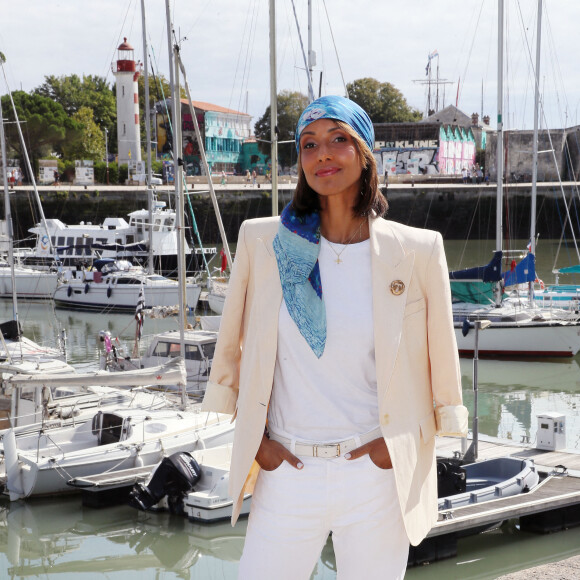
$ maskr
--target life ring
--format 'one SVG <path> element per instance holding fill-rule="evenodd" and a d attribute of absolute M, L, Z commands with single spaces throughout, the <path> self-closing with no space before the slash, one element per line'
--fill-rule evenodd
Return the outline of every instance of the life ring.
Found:
<path fill-rule="evenodd" d="M 71 296 L 73 292 L 72 286 L 69 286 L 67 289 L 67 296 L 70 297 L 71 297 Z"/>
<path fill-rule="evenodd" d="M 112 294 L 112 288 L 109 286 L 107 290 L 107 297 L 110 298 Z"/>
<path fill-rule="evenodd" d="M 90 288 L 90 284 L 88 283 L 86 283 L 84 288 L 84 292 L 85 294 L 89 292 Z"/>

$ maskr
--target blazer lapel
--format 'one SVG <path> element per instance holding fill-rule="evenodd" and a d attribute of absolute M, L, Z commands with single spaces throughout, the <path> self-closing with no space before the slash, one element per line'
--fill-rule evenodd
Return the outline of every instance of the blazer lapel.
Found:
<path fill-rule="evenodd" d="M 261 283 L 257 284 L 256 290 L 259 294 L 258 298 L 260 305 L 261 318 L 260 323 L 261 336 L 259 340 L 260 353 L 259 354 L 262 391 L 262 402 L 268 405 L 271 393 L 277 350 L 279 311 L 283 295 L 274 250 L 272 245 L 273 237 L 265 236 L 257 240 L 262 247 L 260 264 L 255 264 L 260 270 L 260 277 Z"/>
<path fill-rule="evenodd" d="M 397 356 L 401 336 L 402 326 L 409 286 L 412 274 L 414 261 L 414 252 L 406 252 L 387 220 L 370 218 L 371 256 L 375 355 L 377 374 L 377 385 L 379 402 L 383 399 L 389 387 Z"/>

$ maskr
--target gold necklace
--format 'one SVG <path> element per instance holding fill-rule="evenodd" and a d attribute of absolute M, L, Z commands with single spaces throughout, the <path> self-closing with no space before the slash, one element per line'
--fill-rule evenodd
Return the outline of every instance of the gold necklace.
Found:
<path fill-rule="evenodd" d="M 343 248 L 338 253 L 336 250 L 328 239 L 326 240 L 329 246 L 336 256 L 336 260 L 334 260 L 338 266 L 344 261 L 340 257 L 342 254 L 351 243 L 354 239 L 357 234 L 358 234 L 360 240 L 364 219 L 360 224 L 359 228 L 354 233 L 349 240 L 345 243 Z"/>

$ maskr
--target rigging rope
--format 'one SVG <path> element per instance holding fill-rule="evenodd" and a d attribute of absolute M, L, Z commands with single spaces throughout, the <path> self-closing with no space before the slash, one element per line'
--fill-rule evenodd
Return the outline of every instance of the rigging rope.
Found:
<path fill-rule="evenodd" d="M 342 81 L 343 86 L 344 88 L 345 94 L 348 98 L 348 93 L 340 60 L 337 49 L 332 27 L 328 13 L 326 5 L 326 0 L 323 0 L 323 4 L 327 19 L 332 40 L 333 46 L 337 60 Z"/>

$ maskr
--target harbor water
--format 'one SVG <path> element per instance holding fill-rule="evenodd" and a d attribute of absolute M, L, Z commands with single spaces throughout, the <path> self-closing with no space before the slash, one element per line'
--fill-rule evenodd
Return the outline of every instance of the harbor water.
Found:
<path fill-rule="evenodd" d="M 0 498 L 0 579 L 45 578 L 63 580 L 105 578 L 111 579 L 174 579 L 226 580 L 236 578 L 247 521 L 242 519 L 233 529 L 228 522 L 206 525 L 194 524 L 186 519 L 164 513 L 142 513 L 125 506 L 96 509 L 82 506 L 79 495 L 15 502 Z M 538 413 L 557 410 L 567 417 L 567 448 L 580 449 L 580 358 L 564 360 L 479 361 L 479 429 L 482 434 L 518 442 L 535 442 Z M 411 580 L 490 580 L 504 574 L 580 554 L 580 528 L 545 536 L 521 532 L 513 520 L 492 531 L 459 540 L 457 557 L 408 570 L 406 577 Z M 48 303 L 21 302 L 18 311 L 26 336 L 41 343 L 53 339 L 60 326 L 66 328 L 69 363 L 82 368 L 95 367 L 103 347 L 99 340 L 99 331 L 106 330 L 131 348 L 135 332 L 135 317 L 124 314 L 92 314 L 52 309 Z M 454 241 L 446 243 L 450 270 L 488 262 L 494 245 L 492 241 L 466 243 Z M 546 283 L 553 280 L 552 269 L 558 241 L 542 241 L 539 248 L 538 274 Z M 322 553 L 312 577 L 318 580 L 336 578 L 334 555 L 330 539 Z M 461 359 L 464 400 L 468 409 L 473 407 L 472 360 Z M 153 320 L 145 319 L 144 334 L 177 328 L 177 319 Z M 0 321 L 12 317 L 12 302 L 3 300 L 0 304 Z M 575 258 L 562 251 L 558 266 L 569 266 Z M 355 495 L 365 490 L 352 490 Z"/>

